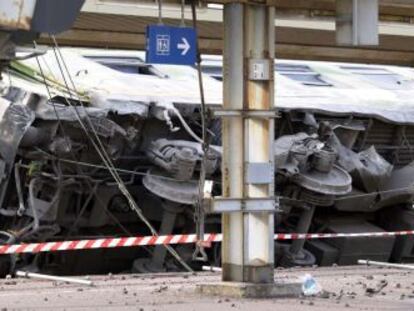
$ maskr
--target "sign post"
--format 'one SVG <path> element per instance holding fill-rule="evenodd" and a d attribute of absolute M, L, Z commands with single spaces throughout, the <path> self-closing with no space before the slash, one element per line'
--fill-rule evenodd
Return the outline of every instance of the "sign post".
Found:
<path fill-rule="evenodd" d="M 146 37 L 147 42 L 146 49 L 146 62 L 151 63 L 183 65 L 194 65 L 196 61 L 196 39 L 197 37 L 195 29 L 188 27 L 176 27 L 160 25 L 152 25 L 147 26 Z"/>

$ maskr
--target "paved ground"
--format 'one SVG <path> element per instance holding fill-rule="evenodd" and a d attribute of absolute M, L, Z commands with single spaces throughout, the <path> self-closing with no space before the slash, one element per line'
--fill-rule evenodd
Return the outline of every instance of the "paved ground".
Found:
<path fill-rule="evenodd" d="M 95 287 L 90 287 L 56 283 L 48 281 L 39 281 L 24 279 L 0 280 L 0 310 L 139 310 L 151 311 L 155 310 L 210 311 L 233 310 L 267 310 L 271 311 L 322 310 L 405 310 L 414 311 L 414 272 L 400 270 L 359 267 L 329 267 L 331 268 L 276 270 L 277 278 L 291 278 L 300 277 L 307 273 L 311 273 L 326 292 L 318 297 L 291 299 L 275 299 L 261 300 L 231 299 L 216 297 L 204 297 L 195 293 L 195 287 L 198 283 L 219 281 L 220 273 L 202 273 L 197 276 L 191 276 L 187 274 L 155 275 L 135 275 L 99 276 L 90 278 L 95 282 Z"/>

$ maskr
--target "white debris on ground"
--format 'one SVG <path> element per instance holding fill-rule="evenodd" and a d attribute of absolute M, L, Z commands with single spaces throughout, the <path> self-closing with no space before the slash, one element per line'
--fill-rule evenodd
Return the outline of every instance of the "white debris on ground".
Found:
<path fill-rule="evenodd" d="M 140 274 L 130 275 L 111 275 L 90 277 L 96 287 L 77 286 L 72 284 L 26 279 L 8 279 L 0 280 L 0 310 L 140 310 L 144 311 L 165 310 L 195 311 L 248 310 L 287 310 L 291 311 L 310 310 L 403 310 L 414 311 L 414 272 L 408 271 L 386 268 L 352 266 L 354 267 L 336 267 L 308 269 L 279 269 L 275 271 L 276 279 L 299 278 L 310 273 L 322 289 L 316 296 L 284 299 L 240 299 L 202 296 L 195 291 L 196 284 L 220 281 L 220 273 L 214 272 L 203 272 L 195 276 L 185 273 L 149 275 Z"/>

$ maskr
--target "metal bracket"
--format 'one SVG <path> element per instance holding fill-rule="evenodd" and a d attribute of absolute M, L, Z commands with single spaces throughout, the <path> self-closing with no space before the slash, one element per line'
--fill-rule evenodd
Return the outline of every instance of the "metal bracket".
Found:
<path fill-rule="evenodd" d="M 279 209 L 279 202 L 278 197 L 256 198 L 233 198 L 215 197 L 209 200 L 208 209 L 208 213 L 220 213 L 243 212 L 277 212 Z"/>
<path fill-rule="evenodd" d="M 212 110 L 213 117 L 234 117 L 253 118 L 270 119 L 279 117 L 278 111 L 273 109 L 269 110 Z"/>
<path fill-rule="evenodd" d="M 246 163 L 245 168 L 245 179 L 246 183 L 251 184 L 271 184 L 274 178 L 274 167 L 272 163 L 270 162 L 264 162 L 262 163 Z"/>
<path fill-rule="evenodd" d="M 273 67 L 270 59 L 260 59 L 252 58 L 248 60 L 248 76 L 249 80 L 254 81 L 268 81 L 272 79 L 273 77 L 272 72 L 273 74 Z"/>

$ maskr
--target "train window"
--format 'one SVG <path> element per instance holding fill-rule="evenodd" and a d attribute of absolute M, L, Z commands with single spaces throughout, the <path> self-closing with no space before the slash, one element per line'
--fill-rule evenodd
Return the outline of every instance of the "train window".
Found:
<path fill-rule="evenodd" d="M 113 57 L 87 56 L 86 58 L 93 60 L 105 66 L 118 71 L 129 74 L 151 75 L 163 78 L 166 78 L 167 76 L 156 69 L 151 65 L 145 63 L 141 58 L 136 57 Z"/>
<path fill-rule="evenodd" d="M 349 72 L 360 76 L 367 80 L 374 85 L 383 89 L 393 90 L 397 90 L 412 89 L 414 86 L 414 80 L 409 79 L 396 73 L 387 70 L 382 68 L 374 68 L 355 66 L 343 66 L 341 68 Z"/>
<path fill-rule="evenodd" d="M 280 64 L 276 64 L 275 68 L 278 73 L 290 78 L 291 79 L 299 82 L 304 85 L 313 86 L 333 86 L 329 82 L 325 81 L 320 74 L 314 71 L 308 66 L 304 65 L 290 64 L 282 64 L 278 63 Z"/>
<path fill-rule="evenodd" d="M 288 77 L 293 80 L 300 82 L 304 85 L 311 86 L 326 86 L 324 87 L 332 86 L 332 84 L 324 80 L 321 75 L 317 72 L 313 71 L 310 67 L 305 65 L 287 64 L 276 64 L 275 68 L 277 73 L 281 74 L 284 76 Z"/>
<path fill-rule="evenodd" d="M 222 67 L 220 66 L 212 66 L 206 65 L 208 66 L 203 66 L 202 69 L 203 73 L 204 73 L 219 81 L 221 81 L 223 80 Z"/>

